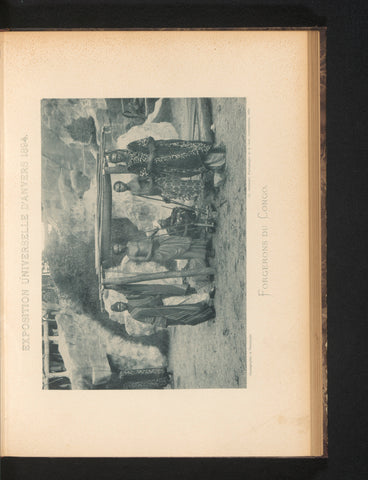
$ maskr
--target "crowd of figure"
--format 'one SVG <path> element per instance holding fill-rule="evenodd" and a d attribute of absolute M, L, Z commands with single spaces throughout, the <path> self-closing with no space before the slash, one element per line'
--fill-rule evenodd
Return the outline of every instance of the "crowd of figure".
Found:
<path fill-rule="evenodd" d="M 127 150 L 116 150 L 105 153 L 105 166 L 112 173 L 135 174 L 128 182 L 116 181 L 113 185 L 114 191 L 120 193 L 128 190 L 134 195 L 178 205 L 168 218 L 158 220 L 159 227 L 150 232 L 136 232 L 135 238 L 126 237 L 112 243 L 113 264 L 119 264 L 124 258 L 138 263 L 153 262 L 171 271 L 176 260 L 194 261 L 198 265 L 206 266 L 214 254 L 211 244 L 211 237 L 208 233 L 214 230 L 215 222 L 208 212 L 215 212 L 215 200 L 223 179 L 222 173 L 225 162 L 225 151 L 223 147 L 214 148 L 212 144 L 206 142 L 178 140 L 157 140 L 150 137 L 129 144 Z M 124 295 L 124 301 L 115 302 L 111 307 L 112 312 L 128 312 L 133 319 L 151 326 L 163 328 L 180 325 L 196 325 L 214 318 L 215 312 L 213 302 L 214 288 L 209 290 L 206 300 L 192 303 L 186 301 L 173 305 L 164 301 L 172 297 L 189 297 L 198 292 L 188 284 L 176 285 L 164 283 L 133 283 L 123 285 L 105 284 L 105 288 L 112 289 Z M 214 175 L 220 172 L 220 182 L 215 186 Z"/>

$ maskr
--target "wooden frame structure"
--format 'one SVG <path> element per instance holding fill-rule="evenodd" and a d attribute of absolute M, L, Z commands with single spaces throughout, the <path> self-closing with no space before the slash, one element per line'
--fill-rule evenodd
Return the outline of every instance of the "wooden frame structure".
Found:
<path fill-rule="evenodd" d="M 106 126 L 102 128 L 101 135 L 100 147 L 97 159 L 97 168 L 96 172 L 97 186 L 96 216 L 95 223 L 95 265 L 99 286 L 99 297 L 101 310 L 104 311 L 103 294 L 103 289 L 113 285 L 116 286 L 153 280 L 172 278 L 179 278 L 209 275 L 215 275 L 215 269 L 211 267 L 193 270 L 169 271 L 153 273 L 136 273 L 138 274 L 127 273 L 113 279 L 105 279 L 105 275 L 103 263 L 111 250 L 111 236 L 112 186 L 111 175 L 124 173 L 120 166 L 109 167 L 105 159 L 106 146 L 107 144 L 106 137 L 111 133 L 110 128 Z"/>
<path fill-rule="evenodd" d="M 55 378 L 70 377 L 68 371 L 56 372 L 50 372 L 50 340 L 57 344 L 60 342 L 57 336 L 49 336 L 48 332 L 49 328 L 49 322 L 54 320 L 43 317 L 42 322 L 42 329 L 43 351 L 43 389 L 48 390 L 49 388 L 49 380 Z"/>

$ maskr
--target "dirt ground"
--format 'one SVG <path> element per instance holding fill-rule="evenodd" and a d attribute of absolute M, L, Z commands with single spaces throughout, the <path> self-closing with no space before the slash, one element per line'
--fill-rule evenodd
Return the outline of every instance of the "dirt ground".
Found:
<path fill-rule="evenodd" d="M 217 232 L 214 236 L 215 260 L 217 271 L 215 280 L 216 290 L 215 302 L 216 319 L 193 327 L 188 326 L 170 327 L 170 340 L 169 367 L 174 375 L 173 388 L 227 388 L 246 387 L 246 299 L 245 295 L 246 265 L 246 153 L 246 99 L 221 98 L 212 100 L 212 110 L 216 144 L 223 143 L 226 147 L 226 182 L 220 194 L 220 201 L 227 201 L 219 208 Z"/>

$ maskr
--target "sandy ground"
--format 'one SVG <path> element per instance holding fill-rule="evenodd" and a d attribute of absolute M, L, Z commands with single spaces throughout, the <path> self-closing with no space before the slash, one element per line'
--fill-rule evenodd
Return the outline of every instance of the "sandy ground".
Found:
<path fill-rule="evenodd" d="M 226 182 L 221 191 L 220 198 L 226 201 L 219 210 L 217 233 L 214 236 L 214 245 L 216 253 L 215 262 L 217 273 L 215 280 L 216 287 L 215 306 L 217 315 L 215 320 L 192 327 L 188 326 L 170 327 L 170 341 L 169 366 L 174 374 L 174 388 L 226 388 L 246 387 L 246 300 L 245 296 L 246 260 L 246 175 L 245 167 L 246 157 L 245 121 L 246 117 L 246 108 L 245 99 L 212 99 L 213 119 L 216 143 L 223 143 L 226 147 Z"/>

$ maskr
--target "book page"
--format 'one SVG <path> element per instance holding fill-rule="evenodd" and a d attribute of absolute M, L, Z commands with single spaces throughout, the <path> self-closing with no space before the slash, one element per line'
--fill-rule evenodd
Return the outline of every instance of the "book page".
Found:
<path fill-rule="evenodd" d="M 309 286 L 308 148 L 308 32 L 296 31 L 187 31 L 133 32 L 35 32 L 2 34 L 3 80 L 3 191 L 2 392 L 2 456 L 303 456 L 311 453 Z M 143 243 L 129 241 L 118 264 L 116 258 L 123 248 L 118 241 L 106 253 L 104 232 L 118 223 L 123 217 L 146 236 Z M 164 283 L 168 295 L 160 293 L 159 306 L 133 307 L 126 290 L 132 275 L 157 289 Z M 176 212 L 189 219 L 190 234 L 157 230 L 158 220 L 172 221 Z M 149 191 L 134 163 L 137 153 L 149 163 L 150 146 L 156 152 Z M 201 163 L 196 176 L 186 173 L 194 150 Z M 184 287 L 194 295 L 190 301 L 172 293 Z M 207 240 L 205 264 L 200 264 L 203 240 Z M 160 337 L 168 338 L 168 351 L 159 348 Z M 88 310 L 94 302 L 103 310 L 102 314 Z M 97 284 L 92 298 L 89 285 L 91 277 Z M 130 270 L 125 263 L 138 259 Z M 171 255 L 174 238 L 176 255 Z M 152 137 L 152 144 L 140 141 Z"/>

